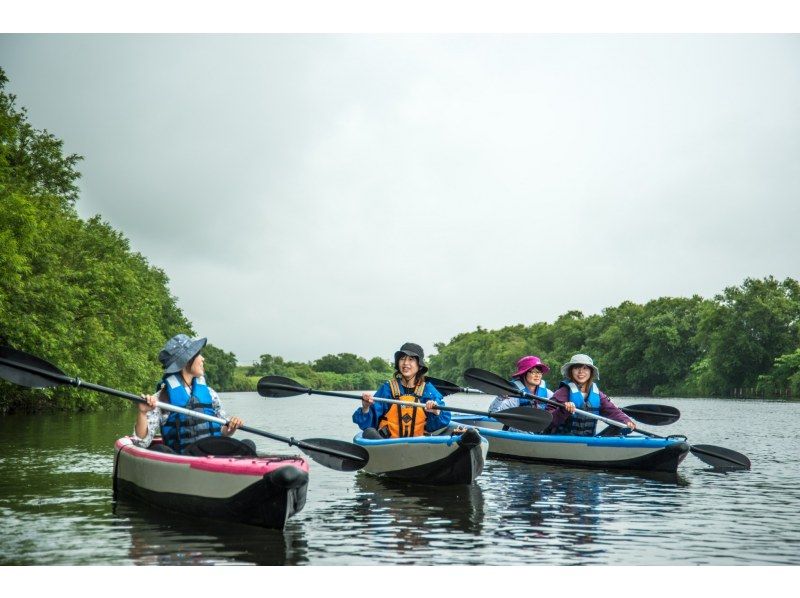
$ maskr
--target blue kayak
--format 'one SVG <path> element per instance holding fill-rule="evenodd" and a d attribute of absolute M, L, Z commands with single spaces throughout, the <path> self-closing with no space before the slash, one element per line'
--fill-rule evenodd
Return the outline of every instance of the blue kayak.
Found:
<path fill-rule="evenodd" d="M 648 437 L 632 433 L 626 436 L 576 436 L 533 434 L 502 429 L 503 424 L 489 417 L 461 416 L 453 415 L 450 426 L 464 425 L 478 428 L 482 436 L 489 441 L 488 458 L 557 464 L 581 467 L 675 473 L 678 466 L 688 453 L 690 447 L 683 437 L 660 439 Z"/>

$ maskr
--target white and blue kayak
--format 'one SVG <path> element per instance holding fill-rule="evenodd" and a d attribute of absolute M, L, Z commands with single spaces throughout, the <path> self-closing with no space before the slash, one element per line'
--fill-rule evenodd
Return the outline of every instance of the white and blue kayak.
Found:
<path fill-rule="evenodd" d="M 503 430 L 503 424 L 489 417 L 453 416 L 450 426 L 464 425 L 477 427 L 489 443 L 488 458 L 567 465 L 581 467 L 675 473 L 678 466 L 688 453 L 690 446 L 683 437 L 673 438 L 652 438 L 633 433 L 626 436 L 585 436 L 533 434 Z"/>
<path fill-rule="evenodd" d="M 365 473 L 382 478 L 416 484 L 443 485 L 472 484 L 482 472 L 489 447 L 489 443 L 478 431 L 471 429 L 461 434 L 452 435 L 448 434 L 405 438 L 375 439 L 365 439 L 360 431 L 352 441 L 367 450 L 369 454 L 368 464 L 362 469 Z"/>

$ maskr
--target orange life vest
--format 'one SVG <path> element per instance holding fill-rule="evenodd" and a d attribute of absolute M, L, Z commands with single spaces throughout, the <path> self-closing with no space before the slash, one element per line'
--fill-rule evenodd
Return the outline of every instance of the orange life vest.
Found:
<path fill-rule="evenodd" d="M 387 428 L 391 438 L 417 437 L 424 434 L 426 419 L 426 413 L 423 408 L 409 407 L 392 404 L 385 414 L 381 417 L 378 425 L 380 429 Z M 389 382 L 392 398 L 400 401 L 421 403 L 420 399 L 424 391 L 425 385 L 424 379 L 414 390 L 412 394 L 401 394 L 400 386 L 396 378 L 392 378 Z"/>

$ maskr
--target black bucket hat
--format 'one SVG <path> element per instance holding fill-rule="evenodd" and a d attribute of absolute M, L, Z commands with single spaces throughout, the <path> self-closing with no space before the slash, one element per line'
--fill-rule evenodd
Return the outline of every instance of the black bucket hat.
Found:
<path fill-rule="evenodd" d="M 162 349 L 158 354 L 158 358 L 164 368 L 164 374 L 177 373 L 194 357 L 203 349 L 207 342 L 207 338 L 190 339 L 186 334 L 178 334 L 169 339 Z"/>
<path fill-rule="evenodd" d="M 402 355 L 406 355 L 417 358 L 420 369 L 420 374 L 424 374 L 428 369 L 424 361 L 424 354 L 423 350 L 419 345 L 409 342 L 405 342 L 401 347 L 394 355 L 394 361 L 395 369 L 399 371 L 399 360 Z"/>

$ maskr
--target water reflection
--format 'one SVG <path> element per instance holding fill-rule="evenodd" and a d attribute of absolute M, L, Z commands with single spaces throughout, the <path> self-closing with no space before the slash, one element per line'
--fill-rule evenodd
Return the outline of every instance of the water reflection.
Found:
<path fill-rule="evenodd" d="M 148 565 L 196 565 L 231 564 L 275 565 L 294 564 L 303 559 L 296 549 L 295 535 L 241 524 L 225 523 L 188 517 L 170 513 L 131 501 L 115 501 L 113 508 L 117 527 L 125 529 L 130 535 L 129 557 L 133 564 Z"/>
<path fill-rule="evenodd" d="M 651 525 L 658 525 L 653 521 L 681 507 L 680 494 L 674 492 L 686 481 L 671 475 L 667 481 L 628 473 L 509 462 L 491 462 L 489 473 L 481 478 L 494 518 L 486 526 L 501 544 L 523 548 L 523 552 L 509 554 L 504 563 L 574 564 L 608 561 L 608 554 L 621 534 L 630 533 L 638 524 L 637 517 L 644 512 Z"/>
<path fill-rule="evenodd" d="M 475 484 L 469 485 L 438 487 L 402 484 L 362 474 L 355 476 L 356 501 L 351 515 L 362 528 L 365 539 L 380 545 L 390 544 L 400 556 L 411 552 L 417 554 L 449 539 L 454 540 L 458 533 L 480 536 L 483 530 L 484 510 L 484 501 L 482 489 Z"/>
<path fill-rule="evenodd" d="M 768 433 L 747 424 L 761 417 L 794 423 L 798 418 L 797 404 L 745 401 L 732 408 L 721 400 L 687 399 L 670 401 L 684 413 L 674 432 L 749 453 L 754 469 L 744 472 L 715 472 L 691 455 L 681 464 L 679 475 L 666 479 L 630 472 L 594 470 L 490 460 L 473 487 L 431 488 L 395 485 L 361 474 L 336 472 L 312 462 L 307 506 L 289 521 L 283 534 L 258 528 L 204 522 L 121 503 L 112 511 L 113 442 L 121 435 L 130 432 L 133 413 L 15 416 L 0 418 L 0 565 L 113 565 L 138 563 L 195 564 L 261 564 L 366 565 L 370 564 L 545 565 L 587 564 L 606 565 L 799 565 L 800 556 L 800 487 L 797 483 L 800 438 L 789 425 Z M 253 393 L 226 397 L 230 410 L 267 429 L 290 430 L 299 436 L 353 437 L 349 402 L 318 403 L 299 410 L 297 401 L 273 402 L 266 418 L 263 399 Z M 276 450 L 276 444 L 265 442 L 263 450 Z"/>

